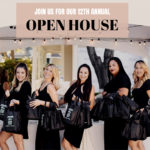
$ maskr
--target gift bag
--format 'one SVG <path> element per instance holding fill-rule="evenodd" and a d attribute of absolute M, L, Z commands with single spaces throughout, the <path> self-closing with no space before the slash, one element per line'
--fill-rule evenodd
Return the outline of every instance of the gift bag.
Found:
<path fill-rule="evenodd" d="M 120 99 L 120 118 L 127 120 L 130 119 L 130 106 L 129 105 L 124 98 L 125 97 L 127 96 L 120 96 L 119 101 Z"/>
<path fill-rule="evenodd" d="M 40 106 L 33 109 L 33 108 L 29 106 L 29 103 L 33 101 L 34 101 L 35 97 L 36 99 L 35 92 L 33 92 L 32 97 L 28 96 L 27 105 L 26 104 L 27 110 L 28 114 L 27 112 L 27 118 L 30 120 L 39 120 L 40 119 L 41 111 L 41 107 Z"/>
<path fill-rule="evenodd" d="M 146 129 L 146 133 L 149 138 L 150 134 L 150 105 L 147 105 L 145 108 L 145 113 L 144 122 Z"/>
<path fill-rule="evenodd" d="M 1 96 L 0 103 L 0 120 L 3 120 L 4 118 L 5 111 L 6 111 L 8 107 L 7 100 L 6 102 L 4 95 L 2 98 Z"/>
<path fill-rule="evenodd" d="M 46 111 L 42 114 L 41 123 L 41 127 L 47 131 L 54 130 L 60 130 L 64 129 L 64 125 L 63 116 L 61 110 L 57 110 L 58 109 L 54 110 L 44 110 Z"/>
<path fill-rule="evenodd" d="M 18 132 L 21 130 L 21 115 L 20 111 L 17 111 L 15 106 L 11 107 L 9 107 L 6 112 L 4 116 L 3 130 L 7 132 L 15 132 L 13 133 Z"/>
<path fill-rule="evenodd" d="M 85 128 L 83 129 L 88 128 L 92 126 L 92 123 L 90 111 L 90 107 L 88 106 L 90 106 L 90 102 L 84 101 L 82 99 L 81 103 L 80 108 L 81 106 L 80 111 L 80 113 L 78 121 L 78 124 L 79 128 Z"/>
<path fill-rule="evenodd" d="M 143 112 L 139 111 L 135 113 L 126 125 L 123 131 L 122 136 L 128 139 L 129 140 L 145 140 L 147 136 L 146 133 L 146 129 L 144 125 L 141 121 L 142 115 Z"/>
<path fill-rule="evenodd" d="M 75 99 L 75 100 L 68 104 L 68 106 L 64 119 L 65 124 L 68 125 L 76 126 L 77 127 L 79 123 L 78 121 L 80 114 L 81 109 L 80 105 L 81 105 L 78 100 L 78 98 Z"/>
<path fill-rule="evenodd" d="M 97 102 L 91 111 L 91 117 L 96 121 L 103 119 L 103 115 L 102 112 L 104 104 L 104 99 L 99 98 L 97 101 Z"/>
<path fill-rule="evenodd" d="M 103 116 L 102 120 L 105 120 L 113 118 L 114 108 L 114 100 L 113 99 L 105 98 L 104 99 L 104 104 L 102 112 Z"/>
<path fill-rule="evenodd" d="M 128 97 L 124 95 L 122 97 L 124 103 L 126 103 L 130 108 L 130 113 L 132 113 L 136 112 L 139 106 L 137 105 L 139 104 L 135 104 L 137 103 Z"/>

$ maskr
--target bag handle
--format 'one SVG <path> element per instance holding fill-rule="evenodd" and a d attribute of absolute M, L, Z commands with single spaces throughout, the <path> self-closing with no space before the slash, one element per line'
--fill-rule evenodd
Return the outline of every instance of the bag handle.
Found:
<path fill-rule="evenodd" d="M 17 104 L 13 104 L 15 105 L 10 107 L 9 105 L 8 109 L 11 110 L 16 111 L 17 109 Z"/>

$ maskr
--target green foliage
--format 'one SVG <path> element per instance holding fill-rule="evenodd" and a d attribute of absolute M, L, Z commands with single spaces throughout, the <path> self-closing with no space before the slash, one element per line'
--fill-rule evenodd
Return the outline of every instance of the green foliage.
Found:
<path fill-rule="evenodd" d="M 9 78 L 10 83 L 13 79 L 14 73 L 14 72 L 16 65 L 21 62 L 26 64 L 27 65 L 29 70 L 29 76 L 31 81 L 32 71 L 32 60 L 31 60 L 27 58 L 25 59 L 6 59 L 4 63 L 0 63 L 0 67 L 3 69 L 4 69 L 8 70 Z"/>

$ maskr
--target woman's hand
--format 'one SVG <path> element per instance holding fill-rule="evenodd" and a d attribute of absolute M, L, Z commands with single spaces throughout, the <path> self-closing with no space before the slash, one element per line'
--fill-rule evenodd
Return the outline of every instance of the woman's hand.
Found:
<path fill-rule="evenodd" d="M 29 107 L 33 107 L 33 109 L 41 105 L 42 105 L 42 101 L 38 99 L 33 100 L 35 101 L 31 101 L 29 105 L 31 106 Z"/>
<path fill-rule="evenodd" d="M 38 96 L 39 96 L 39 94 L 38 90 L 35 90 L 35 95 Z"/>
<path fill-rule="evenodd" d="M 143 112 L 144 110 L 144 108 L 141 108 L 140 111 Z"/>
<path fill-rule="evenodd" d="M 18 100 L 13 99 L 10 101 L 10 105 L 9 106 L 11 107 L 15 105 L 15 104 L 19 105 L 20 103 L 20 101 Z"/>
<path fill-rule="evenodd" d="M 103 95 L 102 96 L 106 95 L 108 93 L 105 91 L 99 93 Z"/>
<path fill-rule="evenodd" d="M 73 94 L 72 101 L 75 101 L 76 100 L 76 96 L 74 95 Z M 79 97 L 78 99 L 79 103 L 81 103 L 81 99 Z"/>
<path fill-rule="evenodd" d="M 140 108 L 142 109 L 139 109 L 135 112 L 139 112 L 139 111 L 143 112 L 144 110 L 144 108 Z"/>
<path fill-rule="evenodd" d="M 5 92 L 6 97 L 9 97 L 10 96 L 10 92 L 11 91 L 7 90 Z"/>
<path fill-rule="evenodd" d="M 75 101 L 76 97 L 74 94 L 72 97 L 72 101 Z"/>

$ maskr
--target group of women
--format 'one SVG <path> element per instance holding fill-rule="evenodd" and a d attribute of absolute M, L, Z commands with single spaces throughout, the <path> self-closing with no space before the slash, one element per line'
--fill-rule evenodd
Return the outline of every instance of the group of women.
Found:
<path fill-rule="evenodd" d="M 92 84 L 92 76 L 90 67 L 86 64 L 81 65 L 78 70 L 77 75 L 77 80 L 72 82 L 71 86 L 67 91 L 62 99 L 58 100 L 57 90 L 59 89 L 59 75 L 57 67 L 53 64 L 45 66 L 43 73 L 44 79 L 39 89 L 35 91 L 36 97 L 34 101 L 30 102 L 30 107 L 35 108 L 41 106 L 47 110 L 52 108 L 54 103 L 56 104 L 56 108 L 65 103 L 71 103 L 77 96 L 80 100 L 89 101 L 90 103 L 90 110 L 93 108 L 95 100 L 95 94 L 94 87 Z M 28 70 L 27 65 L 23 63 L 19 63 L 16 67 L 13 80 L 11 90 L 7 84 L 8 80 L 0 84 L 5 94 L 6 99 L 9 103 L 9 107 L 16 105 L 18 109 L 21 113 L 22 120 L 21 121 L 21 128 L 20 132 L 14 133 L 6 132 L 4 128 L 0 134 L 0 146 L 2 150 L 8 150 L 9 148 L 6 142 L 9 137 L 12 136 L 16 145 L 17 150 L 24 150 L 24 146 L 23 139 L 28 139 L 28 129 L 27 131 L 28 124 L 26 102 L 31 94 L 31 86 L 29 80 L 29 74 Z M 124 128 L 126 124 L 126 121 L 120 118 L 114 118 L 105 121 L 104 128 L 105 150 L 127 150 L 129 145 L 132 150 L 144 150 L 143 144 L 141 140 L 134 141 L 123 138 L 121 133 Z M 108 71 L 109 83 L 105 86 L 104 91 L 101 95 L 105 95 L 109 93 L 117 92 L 121 95 L 130 96 L 131 84 L 130 80 L 127 74 L 124 69 L 120 59 L 116 57 L 112 57 L 108 63 Z M 135 101 L 139 106 L 141 112 L 147 104 L 148 100 L 150 96 L 150 74 L 147 66 L 144 61 L 140 60 L 135 63 L 133 75 L 134 83 L 132 91 L 133 96 Z M 40 120 L 37 129 L 35 148 L 37 150 L 60 150 L 60 140 L 59 131 L 47 131 L 40 127 Z M 64 136 L 62 144 L 65 150 L 77 150 L 80 146 L 84 130 L 76 127 L 69 126 L 65 127 Z"/>

